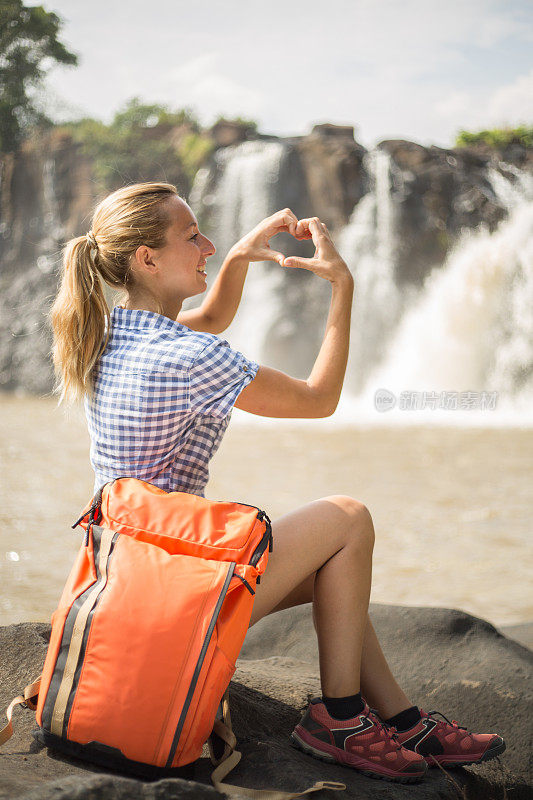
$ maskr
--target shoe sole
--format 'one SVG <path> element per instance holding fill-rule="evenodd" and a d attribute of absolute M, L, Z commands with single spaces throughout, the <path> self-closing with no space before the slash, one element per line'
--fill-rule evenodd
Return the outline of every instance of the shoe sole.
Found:
<path fill-rule="evenodd" d="M 427 769 L 420 775 L 391 776 L 385 775 L 366 769 L 357 767 L 348 763 L 342 763 L 332 755 L 324 752 L 315 748 L 306 742 L 302 741 L 293 731 L 290 736 L 290 742 L 292 746 L 315 758 L 328 763 L 332 763 L 351 768 L 369 777 L 382 780 L 406 784 L 411 783 L 421 782 L 427 773 Z"/>
<path fill-rule="evenodd" d="M 459 767 L 477 764 L 488 761 L 498 756 L 506 750 L 506 743 L 503 741 L 489 748 L 480 758 L 467 761 L 448 761 L 431 756 L 427 756 L 426 759 L 430 767 L 435 767 L 439 765 L 445 767 Z"/>

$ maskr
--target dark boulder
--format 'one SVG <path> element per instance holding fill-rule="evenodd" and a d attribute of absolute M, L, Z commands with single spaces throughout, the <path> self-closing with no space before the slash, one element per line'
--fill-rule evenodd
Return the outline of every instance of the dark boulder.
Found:
<path fill-rule="evenodd" d="M 316 640 L 309 604 L 269 615 L 249 630 L 230 690 L 233 722 L 243 760 L 227 779 L 234 784 L 258 788 L 275 788 L 291 791 L 301 790 L 318 780 L 343 781 L 347 787 L 345 794 L 317 793 L 318 797 L 397 798 L 416 797 L 420 800 L 462 798 L 525 800 L 531 796 L 528 747 L 531 741 L 533 713 L 531 684 L 533 653 L 501 634 L 491 624 L 459 611 L 431 608 L 413 608 L 373 605 L 372 618 L 393 669 L 413 701 L 428 710 L 437 709 L 476 731 L 496 731 L 505 737 L 507 748 L 501 759 L 477 766 L 445 772 L 433 768 L 423 783 L 413 787 L 372 780 L 348 769 L 317 761 L 290 747 L 288 737 L 310 697 L 320 693 Z M 33 712 L 16 708 L 14 716 L 15 735 L 0 750 L 0 800 L 23 798 L 35 800 L 113 799 L 211 797 L 217 796 L 209 781 L 211 766 L 206 750 L 192 770 L 192 780 L 168 779 L 150 783 L 115 774 L 40 747 L 30 734 L 36 726 Z M 0 708 L 4 708 L 17 693 L 40 673 L 51 626 L 44 623 L 23 623 L 0 628 Z"/>

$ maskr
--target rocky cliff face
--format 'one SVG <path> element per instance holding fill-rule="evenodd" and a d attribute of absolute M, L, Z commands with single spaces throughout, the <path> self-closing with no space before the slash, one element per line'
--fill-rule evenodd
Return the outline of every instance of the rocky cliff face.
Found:
<path fill-rule="evenodd" d="M 0 165 L 0 388 L 7 390 L 21 388 L 32 393 L 44 394 L 52 388 L 52 368 L 49 353 L 51 337 L 45 323 L 45 315 L 56 292 L 62 243 L 88 228 L 91 211 L 96 198 L 91 163 L 80 153 L 80 147 L 69 138 L 52 136 L 37 142 L 28 143 L 18 157 L 6 156 Z"/>
<path fill-rule="evenodd" d="M 198 173 L 189 199 L 207 233 L 211 234 L 219 250 L 212 265 L 220 264 L 226 249 L 263 217 L 287 205 L 300 217 L 317 215 L 327 223 L 337 240 L 347 242 L 343 253 L 357 274 L 359 253 L 371 252 L 388 271 L 398 297 L 387 308 L 389 324 L 397 323 L 403 311 L 403 297 L 409 297 L 409 287 L 418 288 L 433 268 L 440 266 L 461 232 L 482 227 L 491 233 L 508 214 L 513 198 L 527 195 L 527 179 L 533 172 L 533 153 L 515 144 L 504 153 L 481 148 L 454 149 L 426 148 L 412 142 L 388 139 L 370 153 L 354 140 L 352 128 L 329 125 L 316 126 L 308 136 L 279 139 L 225 125 L 212 132 L 218 147 L 209 165 Z M 96 195 L 91 163 L 69 137 L 56 132 L 41 141 L 29 143 L 17 158 L 8 157 L 0 164 L 0 389 L 47 393 L 51 388 L 50 335 L 44 317 L 56 290 L 62 243 L 88 229 Z M 263 327 L 256 332 L 257 352 L 249 353 L 283 369 L 303 374 L 312 364 L 320 340 L 328 288 L 300 270 L 274 275 L 276 265 L 264 264 L 262 294 L 270 306 Z M 309 242 L 295 244 L 282 234 L 279 249 L 310 256 Z M 361 358 L 353 368 L 355 385 L 365 373 Z M 376 332 L 374 352 L 380 354 L 383 343 Z M 367 357 L 372 356 L 372 343 L 366 333 Z M 251 286 L 261 271 L 255 268 Z M 377 301 L 371 290 L 367 302 Z M 377 315 L 379 331 L 386 330 Z M 242 322 L 248 321 L 245 307 Z"/>

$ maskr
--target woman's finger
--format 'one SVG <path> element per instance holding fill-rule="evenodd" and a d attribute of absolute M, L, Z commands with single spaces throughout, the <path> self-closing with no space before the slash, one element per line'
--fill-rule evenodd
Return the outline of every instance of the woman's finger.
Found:
<path fill-rule="evenodd" d="M 289 212 L 288 216 L 290 221 L 289 224 L 289 230 L 290 234 L 294 237 L 296 233 L 296 228 L 298 220 L 296 216 L 293 212 L 289 210 Z"/>
<path fill-rule="evenodd" d="M 282 265 L 288 267 L 304 268 L 313 271 L 316 266 L 318 266 L 318 263 L 315 258 L 311 259 L 292 256 L 283 259 Z"/>
<path fill-rule="evenodd" d="M 286 230 L 292 235 L 295 236 L 298 220 L 295 214 L 288 208 L 286 208 L 273 215 L 270 219 L 269 231 L 272 230 L 276 233 Z"/>
<path fill-rule="evenodd" d="M 304 238 L 314 238 L 325 233 L 325 227 L 318 217 L 311 218 L 306 218 L 299 221 L 298 224 L 297 232 L 303 231 L 307 234 Z M 314 232 L 315 237 L 313 235 Z"/>
<path fill-rule="evenodd" d="M 294 237 L 298 240 L 304 240 L 311 239 L 312 235 L 308 228 L 306 224 L 307 220 L 298 220 L 295 230 Z"/>
<path fill-rule="evenodd" d="M 311 218 L 309 221 L 309 229 L 312 235 L 313 242 L 318 253 L 320 253 L 322 249 L 322 246 L 327 237 L 322 222 L 317 218 Z"/>
<path fill-rule="evenodd" d="M 270 246 L 262 249 L 258 252 L 258 256 L 257 260 L 274 261 L 282 265 L 285 257 L 282 253 L 271 249 Z"/>

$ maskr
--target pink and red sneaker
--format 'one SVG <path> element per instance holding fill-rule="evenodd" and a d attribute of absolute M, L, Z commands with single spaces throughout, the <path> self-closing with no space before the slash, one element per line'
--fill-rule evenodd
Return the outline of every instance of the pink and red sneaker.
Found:
<path fill-rule="evenodd" d="M 406 731 L 396 732 L 396 737 L 403 747 L 424 757 L 430 766 L 435 766 L 436 762 L 447 767 L 470 765 L 489 760 L 501 754 L 507 748 L 504 741 L 498 734 L 478 734 L 470 733 L 454 720 L 450 722 L 444 715 L 436 711 L 426 713 L 420 709 L 422 717 L 420 721 Z M 435 715 L 442 717 L 442 719 L 435 719 Z"/>
<path fill-rule="evenodd" d="M 424 756 L 401 747 L 395 736 L 394 729 L 386 727 L 366 704 L 364 710 L 354 717 L 346 720 L 339 720 L 330 716 L 321 698 L 312 698 L 302 718 L 291 734 L 291 743 L 309 755 L 322 760 L 350 767 L 372 777 L 404 783 L 412 783 L 420 781 L 427 773 L 427 766 Z"/>

